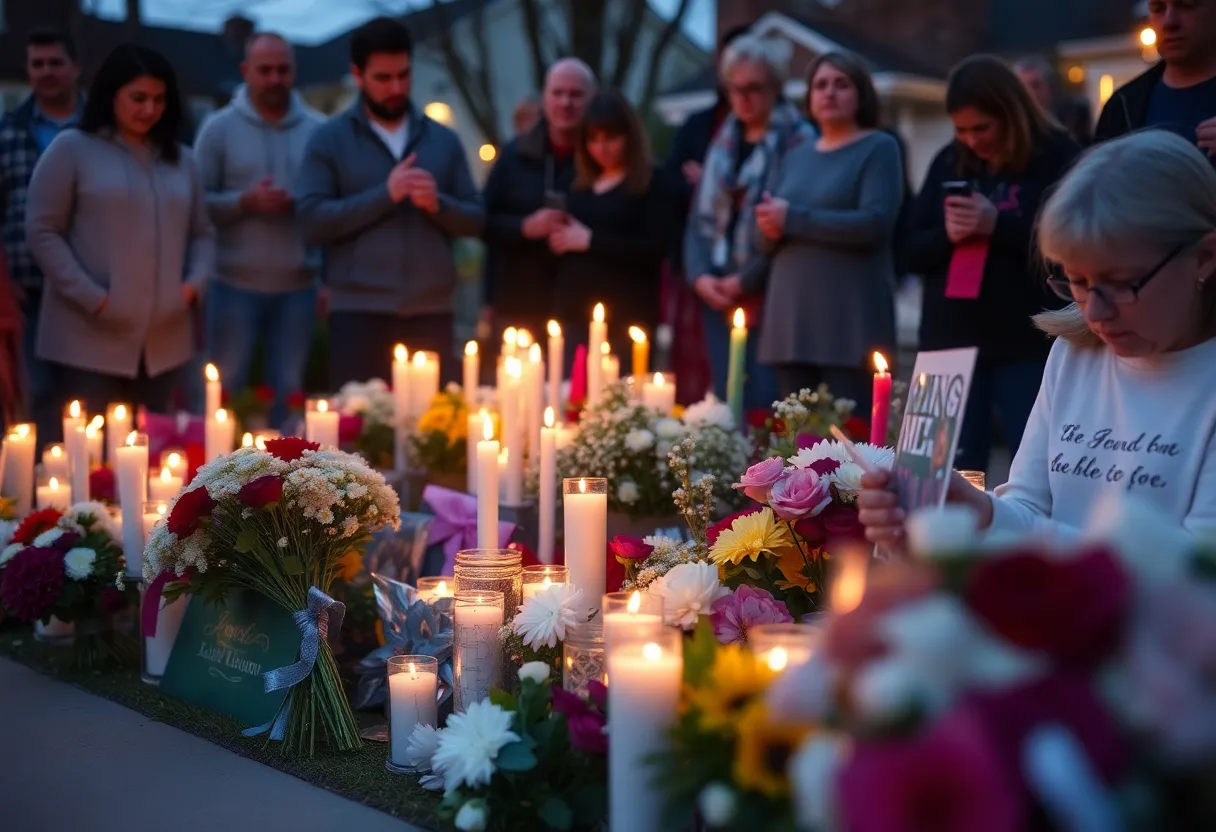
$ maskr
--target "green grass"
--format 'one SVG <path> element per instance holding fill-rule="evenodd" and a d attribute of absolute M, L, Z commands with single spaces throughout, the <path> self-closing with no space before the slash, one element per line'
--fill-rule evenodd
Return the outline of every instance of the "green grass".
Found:
<path fill-rule="evenodd" d="M 157 688 L 142 683 L 136 671 L 86 672 L 71 670 L 66 661 L 65 650 L 35 642 L 31 628 L 5 628 L 0 631 L 0 654 L 51 677 L 117 703 L 164 724 L 170 725 L 305 781 L 408 822 L 434 829 L 438 826 L 434 811 L 441 798 L 420 788 L 412 776 L 390 774 L 384 767 L 388 745 L 366 741 L 362 751 L 343 755 L 320 753 L 313 759 L 294 759 L 281 756 L 276 744 L 267 744 L 264 739 L 241 737 L 242 726 L 221 715 L 159 692 Z M 364 727 L 383 722 L 382 716 L 358 714 Z"/>

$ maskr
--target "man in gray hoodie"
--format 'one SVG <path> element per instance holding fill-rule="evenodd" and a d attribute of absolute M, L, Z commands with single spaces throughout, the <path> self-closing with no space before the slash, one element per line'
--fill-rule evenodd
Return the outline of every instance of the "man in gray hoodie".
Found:
<path fill-rule="evenodd" d="M 319 251 L 307 249 L 290 188 L 299 171 L 310 135 L 324 120 L 292 90 L 296 66 L 292 48 L 281 36 L 265 33 L 250 38 L 242 67 L 245 85 L 237 91 L 231 103 L 211 117 L 200 130 L 195 149 L 212 220 L 217 230 L 217 277 L 207 292 L 206 353 L 219 369 L 225 390 L 238 395 L 248 387 L 257 341 L 263 339 L 266 383 L 274 391 L 271 424 L 279 428 L 287 417 L 287 397 L 303 389 L 305 367 L 314 330 L 320 262 Z"/>
<path fill-rule="evenodd" d="M 298 210 L 308 241 L 326 246 L 326 287 L 329 297 L 331 387 L 371 377 L 390 378 L 393 345 L 400 341 L 411 351 L 438 351 L 444 380 L 454 379 L 459 365 L 454 361 L 453 294 L 457 279 L 453 238 L 480 236 L 484 220 L 483 202 L 471 178 L 463 146 L 455 132 L 425 116 L 410 104 L 412 43 L 407 29 L 397 20 L 379 17 L 356 29 L 350 40 L 352 75 L 361 92 L 358 101 L 315 131 L 297 185 Z"/>

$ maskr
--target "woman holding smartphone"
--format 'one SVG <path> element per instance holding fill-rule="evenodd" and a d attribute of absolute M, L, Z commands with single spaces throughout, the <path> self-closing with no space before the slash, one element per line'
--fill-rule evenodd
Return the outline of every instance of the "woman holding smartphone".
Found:
<path fill-rule="evenodd" d="M 955 128 L 955 140 L 936 155 L 911 212 L 901 247 L 909 268 L 925 279 L 919 348 L 926 350 L 978 347 L 979 357 L 961 431 L 956 467 L 985 471 L 989 461 L 992 419 L 995 412 L 1011 454 L 1017 451 L 1040 385 L 1051 344 L 1030 319 L 1046 308 L 1058 308 L 1064 303 L 1045 288 L 1039 263 L 1032 256 L 1032 230 L 1040 205 L 1080 152 L 1074 141 L 1036 104 L 1012 70 L 997 57 L 975 56 L 960 63 L 950 75 L 945 105 Z"/>

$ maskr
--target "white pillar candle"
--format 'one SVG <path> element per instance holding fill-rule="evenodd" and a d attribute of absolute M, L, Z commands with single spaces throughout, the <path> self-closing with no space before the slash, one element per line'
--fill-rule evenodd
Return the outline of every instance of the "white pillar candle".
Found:
<path fill-rule="evenodd" d="M 493 419 L 484 407 L 476 411 L 471 408 L 468 412 L 466 426 L 466 492 L 472 495 L 477 495 L 478 489 L 477 444 L 485 433 L 484 423 Z"/>
<path fill-rule="evenodd" d="M 594 308 L 589 331 L 589 339 L 587 355 L 587 405 L 595 404 L 603 386 L 601 356 L 602 352 L 602 346 L 607 340 L 607 328 L 605 310 L 603 303 L 597 303 Z"/>
<path fill-rule="evenodd" d="M 214 414 L 223 407 L 222 396 L 222 385 L 218 368 L 213 363 L 209 363 L 204 367 L 205 385 L 205 421 L 210 421 L 214 419 Z"/>
<path fill-rule="evenodd" d="M 38 510 L 52 508 L 65 512 L 71 505 L 71 492 L 70 487 L 63 483 L 56 477 L 50 477 L 47 485 L 39 485 L 36 490 L 36 506 Z"/>
<path fill-rule="evenodd" d="M 14 508 L 18 516 L 24 516 L 30 512 L 35 498 L 35 453 L 37 434 L 36 427 L 33 423 L 14 424 L 4 440 L 4 462 L 2 474 L 3 494 L 15 500 Z M 63 483 L 68 484 L 67 468 L 65 456 Z"/>
<path fill-rule="evenodd" d="M 664 607 L 662 595 L 635 591 L 607 593 L 602 598 L 601 613 L 603 617 L 603 635 L 606 649 L 611 650 L 615 644 L 624 643 L 630 640 L 648 639 L 656 637 L 662 632 L 664 625 Z"/>
<path fill-rule="evenodd" d="M 657 371 L 652 377 L 644 381 L 642 391 L 642 403 L 645 408 L 661 411 L 664 415 L 669 415 L 674 411 L 676 391 L 674 380 Z"/>
<path fill-rule="evenodd" d="M 513 357 L 506 360 L 505 386 L 499 391 L 500 410 L 504 445 L 508 452 L 504 491 L 504 502 L 510 506 L 519 506 L 522 502 L 522 483 L 523 459 L 522 426 L 520 416 L 520 392 L 522 372 L 522 361 Z"/>
<path fill-rule="evenodd" d="M 665 828 L 662 822 L 664 795 L 661 788 L 654 783 L 654 772 L 647 758 L 668 748 L 668 732 L 677 717 L 683 669 L 681 632 L 672 628 L 659 634 L 652 641 L 629 641 L 607 650 L 608 687 L 609 787 L 609 832 L 661 832 Z"/>
<path fill-rule="evenodd" d="M 42 454 L 42 471 L 45 476 L 49 477 L 53 476 L 66 483 L 70 475 L 65 452 L 62 443 L 56 443 L 47 447 Z"/>
<path fill-rule="evenodd" d="M 180 477 L 184 480 L 188 472 L 189 463 L 184 452 L 177 450 L 167 450 L 162 453 L 157 467 L 169 467 L 173 475 Z"/>
<path fill-rule="evenodd" d="M 565 535 L 565 563 L 569 570 L 570 582 L 585 593 L 589 599 L 599 599 L 605 592 L 606 582 L 607 532 L 607 480 L 600 478 L 567 478 L 563 482 L 564 523 Z"/>
<path fill-rule="evenodd" d="M 538 558 L 542 563 L 550 564 L 554 561 L 555 542 L 556 445 L 558 429 L 555 425 L 555 411 L 553 407 L 546 407 L 543 426 L 540 432 L 538 494 Z"/>
<path fill-rule="evenodd" d="M 411 359 L 409 371 L 410 391 L 410 415 L 415 418 L 421 417 L 431 407 L 432 401 L 439 390 L 439 355 L 434 352 L 416 351 Z"/>
<path fill-rule="evenodd" d="M 182 488 L 184 479 L 175 475 L 168 466 L 162 466 L 160 471 L 149 479 L 147 483 L 147 500 L 151 502 L 170 501 L 175 498 Z"/>
<path fill-rule="evenodd" d="M 455 594 L 453 607 L 454 629 L 453 649 L 454 705 L 455 712 L 463 712 L 468 705 L 487 698 L 491 688 L 501 685 L 501 662 L 503 651 L 498 635 L 504 622 L 504 597 L 502 592 L 461 591 Z"/>
<path fill-rule="evenodd" d="M 65 437 L 65 447 L 68 458 L 72 496 L 76 502 L 89 501 L 89 461 L 87 427 L 81 424 L 74 426 Z"/>
<path fill-rule="evenodd" d="M 606 341 L 601 344 L 601 383 L 602 387 L 606 387 L 619 381 L 619 359 L 610 353 L 610 346 Z"/>
<path fill-rule="evenodd" d="M 142 518 L 143 506 L 148 500 L 149 449 L 147 435 L 129 431 L 124 443 L 114 449 L 114 463 L 116 470 L 117 488 L 122 512 L 123 534 L 123 550 L 127 565 L 127 576 L 137 577 L 142 574 L 142 555 L 145 541 L 142 532 Z"/>
<path fill-rule="evenodd" d="M 63 434 L 66 442 L 67 437 L 77 426 L 84 427 L 87 423 L 87 418 L 82 404 L 79 400 L 74 400 L 66 407 L 63 419 Z"/>
<path fill-rule="evenodd" d="M 104 463 L 105 423 L 104 417 L 99 415 L 94 417 L 92 421 L 86 426 L 86 440 L 88 451 L 90 470 L 100 466 Z"/>
<path fill-rule="evenodd" d="M 476 406 L 480 372 L 480 359 L 477 340 L 469 340 L 465 346 L 463 364 L 463 392 L 466 405 L 470 410 Z"/>
<path fill-rule="evenodd" d="M 105 419 L 106 431 L 106 460 L 109 465 L 116 466 L 117 450 L 126 443 L 128 436 L 133 430 L 131 408 L 124 404 L 112 404 L 108 407 Z"/>
<path fill-rule="evenodd" d="M 561 401 L 561 388 L 564 366 L 564 337 L 560 326 L 556 320 L 550 320 L 547 327 L 548 331 L 548 378 L 547 403 L 557 415 L 562 412 Z"/>
<path fill-rule="evenodd" d="M 516 354 L 518 335 L 518 330 L 513 326 L 509 326 L 504 329 L 502 340 L 502 345 L 500 353 L 501 357 L 512 357 Z"/>
<path fill-rule="evenodd" d="M 331 409 L 327 399 L 312 399 L 307 402 L 305 418 L 306 426 L 306 440 L 320 444 L 324 448 L 337 448 L 339 444 L 339 428 L 340 414 L 336 411 Z"/>
<path fill-rule="evenodd" d="M 544 403 L 545 371 L 542 356 L 542 349 L 538 343 L 534 343 L 529 347 L 528 362 L 526 366 L 524 391 L 524 405 L 525 443 L 529 458 L 534 459 L 539 453 L 539 435 L 543 423 Z"/>
<path fill-rule="evenodd" d="M 394 402 L 394 469 L 403 472 L 407 466 L 407 422 L 410 410 L 410 393 L 408 351 L 404 344 L 395 344 L 393 355 L 392 378 L 392 391 Z"/>
<path fill-rule="evenodd" d="M 227 410 L 222 408 L 215 411 L 213 417 L 205 426 L 205 461 L 209 463 L 220 457 L 233 452 L 235 445 L 235 424 Z"/>
<path fill-rule="evenodd" d="M 435 657 L 418 655 L 391 656 L 388 660 L 389 715 L 390 741 L 389 759 L 392 765 L 398 768 L 408 768 L 408 752 L 409 739 L 417 725 L 438 726 L 437 687 L 438 682 L 437 663 Z"/>
<path fill-rule="evenodd" d="M 488 418 L 483 420 L 483 440 L 477 443 L 477 496 L 478 518 L 478 548 L 487 549 L 499 548 L 498 534 L 499 442 L 493 439 L 493 422 Z"/>

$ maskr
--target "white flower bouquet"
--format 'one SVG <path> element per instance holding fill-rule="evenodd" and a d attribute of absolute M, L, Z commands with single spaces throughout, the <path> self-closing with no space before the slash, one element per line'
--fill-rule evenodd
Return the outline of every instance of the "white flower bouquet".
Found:
<path fill-rule="evenodd" d="M 347 422 L 357 424 L 357 431 L 341 432 L 345 441 L 352 441 L 356 450 L 376 468 L 389 469 L 394 465 L 394 425 L 396 406 L 392 391 L 382 379 L 374 378 L 364 382 L 351 381 L 345 384 L 333 398 L 331 404 Z"/>
<path fill-rule="evenodd" d="M 179 494 L 166 517 L 153 528 L 145 553 L 144 578 L 156 587 L 174 581 L 169 593 L 192 592 L 211 602 L 221 602 L 230 589 L 245 588 L 261 593 L 292 612 L 302 635 L 299 663 L 267 674 L 267 689 L 291 688 L 270 730 L 272 739 L 284 739 L 284 752 L 312 755 L 319 737 L 339 751 L 360 747 L 359 733 L 325 634 L 340 627 L 345 607 L 328 596 L 332 581 L 340 574 L 342 557 L 364 545 L 372 533 L 387 525 L 397 527 L 400 512 L 396 492 L 362 458 L 294 438 L 267 441 L 265 451 L 244 447 L 201 468 L 190 488 Z"/>

